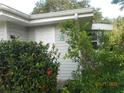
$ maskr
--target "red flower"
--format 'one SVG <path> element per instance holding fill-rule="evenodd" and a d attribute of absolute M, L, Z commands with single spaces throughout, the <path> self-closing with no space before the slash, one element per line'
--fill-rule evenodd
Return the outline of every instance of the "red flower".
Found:
<path fill-rule="evenodd" d="M 48 68 L 47 71 L 47 75 L 48 77 L 52 76 L 52 72 L 53 72 L 51 68 Z"/>

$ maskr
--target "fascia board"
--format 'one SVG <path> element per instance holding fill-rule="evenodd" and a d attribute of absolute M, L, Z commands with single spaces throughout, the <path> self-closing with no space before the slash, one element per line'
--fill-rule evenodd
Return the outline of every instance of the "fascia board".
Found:
<path fill-rule="evenodd" d="M 73 16 L 66 16 L 60 17 L 50 18 L 42 19 L 34 20 L 30 21 L 30 25 L 33 26 L 38 25 L 42 25 L 49 24 L 58 23 L 62 21 L 71 19 L 75 19 L 75 15 L 71 15 Z M 93 16 L 93 13 L 89 13 L 91 14 L 84 14 L 78 15 L 78 18 L 91 17 Z"/>
<path fill-rule="evenodd" d="M 106 31 L 104 30 L 108 31 L 112 31 L 113 27 L 112 24 L 107 24 L 99 23 L 95 23 L 93 24 L 92 25 L 92 30 L 96 31 L 95 30 L 97 31 L 100 30 L 98 31 L 103 30 Z"/>
<path fill-rule="evenodd" d="M 88 17 L 92 17 L 93 15 L 93 13 L 89 13 L 91 14 L 83 14 L 78 16 L 79 18 Z"/>
<path fill-rule="evenodd" d="M 42 25 L 51 24 L 58 23 L 62 21 L 71 19 L 75 19 L 75 14 L 68 16 L 55 17 L 49 18 L 39 19 L 31 20 L 23 19 L 20 17 L 9 14 L 1 11 L 0 14 L 1 19 L 3 20 L 15 22 L 22 25 L 27 26 L 35 26 Z M 88 17 L 92 17 L 93 15 L 93 13 L 90 13 L 86 14 L 80 14 L 79 13 L 78 18 Z"/>
<path fill-rule="evenodd" d="M 33 20 L 42 19 L 49 18 L 53 18 L 66 16 L 70 16 L 75 14 L 76 13 L 80 15 L 81 14 L 93 13 L 93 8 L 85 8 L 77 9 L 69 10 L 54 12 L 39 14 L 37 14 L 29 15 L 19 11 L 15 9 L 0 3 L 0 10 L 6 11 L 6 12 L 14 14 L 18 16 L 18 17 L 22 17 L 22 19 Z"/>
<path fill-rule="evenodd" d="M 2 13 L 4 12 L 0 11 L 0 15 L 4 14 Z"/>
<path fill-rule="evenodd" d="M 30 17 L 30 15 L 24 13 L 15 9 L 5 5 L 0 3 L 0 10 L 4 10 L 12 13 L 18 16 L 20 16 L 24 18 L 29 19 Z"/>
<path fill-rule="evenodd" d="M 59 17 L 72 15 L 76 13 L 79 14 L 83 14 L 92 13 L 93 11 L 93 9 L 91 8 L 83 8 L 79 9 L 67 10 L 63 11 L 53 12 L 40 14 L 34 14 L 29 17 L 33 20 L 34 19 L 39 19 L 48 18 Z"/>
<path fill-rule="evenodd" d="M 29 25 L 29 21 L 24 19 L 19 18 L 21 17 L 16 17 L 12 15 L 7 14 L 2 11 L 0 11 L 0 18 L 1 20 L 10 21 L 16 22 L 23 25 L 27 25 L 25 26 Z"/>

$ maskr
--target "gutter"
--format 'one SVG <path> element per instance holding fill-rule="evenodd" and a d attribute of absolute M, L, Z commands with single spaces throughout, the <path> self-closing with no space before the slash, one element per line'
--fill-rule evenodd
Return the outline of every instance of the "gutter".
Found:
<path fill-rule="evenodd" d="M 49 24 L 58 23 L 65 20 L 71 19 L 75 19 L 75 20 L 79 18 L 88 17 L 92 17 L 93 15 L 93 9 L 91 8 L 87 8 L 77 9 L 69 10 L 54 12 L 39 14 L 28 15 L 17 10 L 7 6 L 3 4 L 0 4 L 0 12 L 1 12 L 0 16 L 0 20 L 13 22 L 26 26 L 31 26 L 44 25 Z"/>
<path fill-rule="evenodd" d="M 31 20 L 30 23 L 31 27 L 32 25 L 36 25 L 41 24 L 39 25 L 50 24 L 57 23 L 61 22 L 65 20 L 69 20 L 72 19 L 77 20 L 79 18 L 91 17 L 94 15 L 91 13 L 89 14 L 82 14 L 84 15 L 74 14 L 69 16 L 57 17 L 49 18 L 41 19 Z"/>
<path fill-rule="evenodd" d="M 29 19 L 30 17 L 30 15 L 24 13 L 15 9 L 5 5 L 0 3 L 0 10 L 4 10 L 8 12 L 12 13 L 18 16 L 22 17 L 26 19 Z"/>
<path fill-rule="evenodd" d="M 74 13 L 79 14 L 84 14 L 93 13 L 93 9 L 91 8 L 81 8 L 79 9 L 68 10 L 62 11 L 54 12 L 39 14 L 34 14 L 30 15 L 30 17 L 32 20 L 39 19 L 50 18 L 53 17 L 51 18 L 56 17 L 68 16 L 76 14 Z"/>

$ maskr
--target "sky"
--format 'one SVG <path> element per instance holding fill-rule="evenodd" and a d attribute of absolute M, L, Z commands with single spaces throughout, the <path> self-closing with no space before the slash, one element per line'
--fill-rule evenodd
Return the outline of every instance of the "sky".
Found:
<path fill-rule="evenodd" d="M 111 4 L 111 0 L 90 0 L 90 2 L 91 6 L 96 8 L 100 8 L 101 9 L 100 13 L 101 11 L 103 15 L 103 17 L 113 18 L 117 18 L 119 16 L 123 16 L 124 18 L 124 10 L 120 11 L 119 8 L 119 7 L 120 6 Z M 37 0 L 0 0 L 0 3 L 2 3 L 18 10 L 27 14 L 30 14 L 32 12 L 33 8 L 34 6 L 35 8 L 35 2 L 36 4 Z"/>

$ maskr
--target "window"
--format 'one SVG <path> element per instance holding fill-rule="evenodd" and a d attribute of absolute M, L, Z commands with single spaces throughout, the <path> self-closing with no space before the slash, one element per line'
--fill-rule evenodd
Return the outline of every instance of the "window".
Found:
<path fill-rule="evenodd" d="M 65 38 L 64 33 L 60 33 L 60 41 L 65 41 Z"/>

